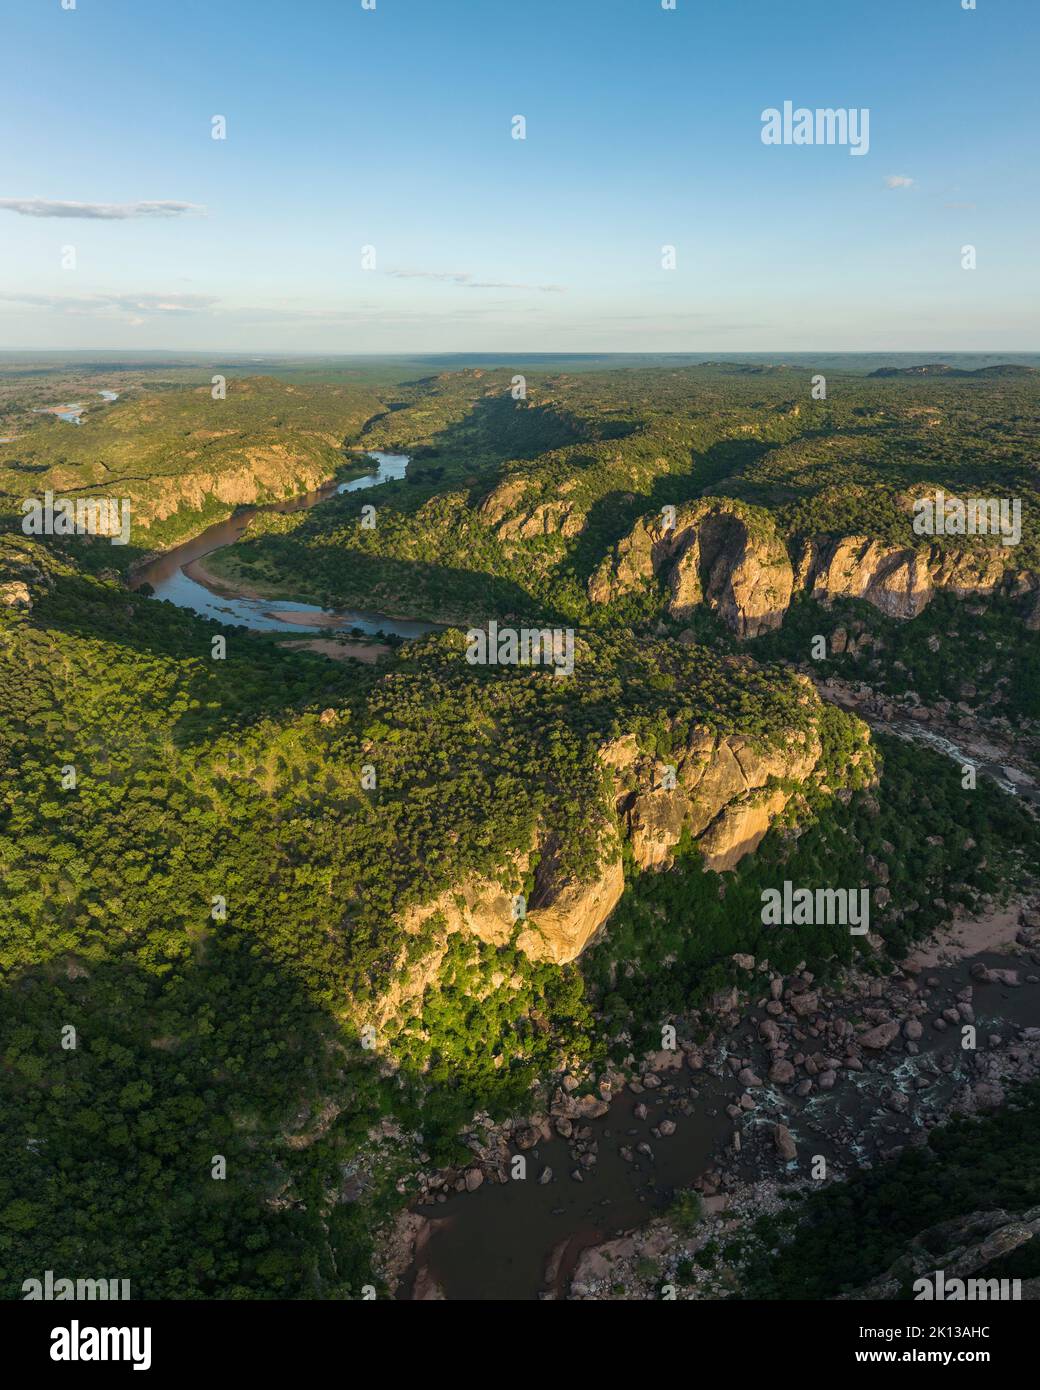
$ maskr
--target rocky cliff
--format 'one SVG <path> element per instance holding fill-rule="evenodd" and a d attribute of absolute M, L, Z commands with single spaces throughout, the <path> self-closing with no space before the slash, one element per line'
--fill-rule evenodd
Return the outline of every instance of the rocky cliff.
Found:
<path fill-rule="evenodd" d="M 825 603 L 837 598 L 860 598 L 891 617 L 902 619 L 914 618 L 924 609 L 938 590 L 947 590 L 959 597 L 971 595 L 989 596 L 1001 591 L 1020 593 L 1037 587 L 1035 578 L 1009 571 L 1005 551 L 998 547 L 981 547 L 973 550 L 945 551 L 937 543 L 916 548 L 887 546 L 861 535 L 834 539 L 810 539 L 802 543 L 796 567 L 797 583 Z"/>
<path fill-rule="evenodd" d="M 872 1301 L 898 1299 L 902 1289 L 923 1277 L 934 1285 L 940 1272 L 948 1290 L 956 1279 L 986 1278 L 990 1266 L 1002 1260 L 1019 1247 L 1040 1235 L 1040 1206 L 1034 1206 L 1016 1215 L 999 1208 L 974 1212 L 945 1221 L 919 1233 L 908 1244 L 904 1252 L 887 1271 L 862 1288 L 839 1296 L 843 1300 Z M 1032 1299 L 1040 1298 L 1040 1278 L 1022 1281 L 1021 1298 Z"/>
<path fill-rule="evenodd" d="M 130 498 L 133 528 L 147 528 L 180 512 L 201 511 L 213 498 L 230 511 L 239 506 L 279 500 L 305 492 L 316 490 L 331 479 L 342 460 L 340 452 L 325 445 L 304 450 L 277 442 L 243 449 L 241 463 L 235 462 L 218 470 L 203 468 L 193 471 L 190 459 L 186 459 L 185 471 L 180 476 L 153 480 Z"/>
<path fill-rule="evenodd" d="M 694 729 L 669 765 L 637 752 L 633 741 L 623 740 L 604 750 L 604 758 L 616 771 L 616 808 L 629 838 L 636 863 L 645 870 L 666 867 L 684 830 L 698 843 L 708 867 L 720 872 L 731 868 L 757 847 L 776 815 L 785 808 L 792 794 L 792 785 L 807 782 L 819 762 L 821 748 L 817 731 L 789 733 L 783 746 L 756 746 L 742 736 L 721 736 L 706 727 Z"/>
<path fill-rule="evenodd" d="M 649 578 L 663 579 L 669 588 L 668 612 L 680 620 L 704 603 L 741 637 L 753 637 L 779 626 L 790 602 L 794 579 L 791 561 L 767 514 L 734 501 L 714 498 L 679 510 L 672 526 L 662 517 L 640 520 L 591 577 L 588 596 L 595 602 L 607 602 L 642 585 Z"/>
<path fill-rule="evenodd" d="M 33 541 L 13 535 L 0 536 L 0 606 L 28 613 L 32 610 L 35 599 L 53 588 L 56 574 L 61 566 L 61 562 L 49 554 L 44 547 Z"/>
<path fill-rule="evenodd" d="M 907 619 L 917 616 L 940 589 L 962 596 L 1022 595 L 1040 593 L 1040 575 L 1013 569 L 1008 548 L 982 541 L 969 548 L 946 548 L 936 543 L 899 547 L 861 536 L 807 538 L 799 543 L 793 563 L 769 513 L 730 499 L 708 499 L 678 511 L 674 527 L 667 527 L 661 517 L 641 518 L 592 575 L 587 591 L 593 602 L 606 603 L 656 580 L 667 584 L 667 612 L 681 620 L 703 603 L 741 637 L 754 637 L 780 626 L 795 590 L 806 590 L 824 604 L 843 597 L 863 600 L 892 618 Z"/>
<path fill-rule="evenodd" d="M 497 875 L 473 874 L 427 903 L 409 910 L 404 920 L 407 930 L 415 932 L 429 919 L 439 914 L 449 931 L 467 930 L 492 946 L 506 944 L 519 923 L 518 947 L 534 959 L 565 963 L 577 957 L 616 906 L 624 887 L 620 838 L 616 825 L 608 821 L 600 827 L 595 868 L 585 877 L 576 878 L 562 868 L 558 845 L 553 836 L 537 834 L 529 852 L 516 858 Z M 538 854 L 530 902 L 521 902 L 521 895 L 504 887 L 505 878 L 526 878 Z M 595 837 L 598 829 L 590 826 L 589 835 Z"/>
<path fill-rule="evenodd" d="M 574 502 L 566 500 L 566 493 L 574 488 L 576 480 L 572 479 L 562 484 L 559 490 L 561 496 L 548 501 L 540 501 L 528 494 L 528 486 L 523 480 L 511 479 L 502 483 L 491 492 L 478 509 L 478 514 L 483 522 L 494 529 L 499 538 L 505 542 L 554 535 L 570 538 L 581 533 L 586 523 L 586 515 Z"/>
<path fill-rule="evenodd" d="M 492 945 L 506 944 L 518 927 L 517 946 L 533 959 L 565 964 L 577 958 L 606 923 L 624 891 L 623 844 L 627 842 L 638 867 L 653 871 L 669 866 L 684 831 L 699 845 L 707 867 L 720 872 L 730 869 L 755 848 L 798 789 L 820 773 L 821 741 L 814 723 L 805 731 L 793 731 L 773 743 L 736 734 L 722 735 L 704 725 L 685 732 L 669 763 L 640 748 L 635 733 L 614 738 L 601 746 L 597 755 L 604 772 L 605 797 L 584 838 L 596 846 L 592 867 L 580 877 L 568 871 L 555 834 L 537 826 L 528 849 L 489 875 L 474 874 L 403 915 L 401 923 L 409 937 L 435 926 L 431 948 L 418 963 L 408 964 L 409 951 L 403 951 L 392 997 L 384 1002 L 384 1018 L 398 1013 L 404 1000 L 420 995 L 434 981 L 451 933 L 465 931 Z M 518 919 L 518 894 L 505 885 L 533 879 L 533 889 Z M 867 726 L 862 725 L 860 749 L 849 760 L 854 765 L 871 756 Z M 809 680 L 804 681 L 804 702 L 820 710 L 821 704 Z"/>

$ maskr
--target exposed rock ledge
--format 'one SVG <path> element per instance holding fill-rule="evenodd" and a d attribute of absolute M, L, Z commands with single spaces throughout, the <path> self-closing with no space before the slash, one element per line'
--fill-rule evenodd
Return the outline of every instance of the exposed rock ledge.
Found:
<path fill-rule="evenodd" d="M 602 836 L 597 871 L 583 881 L 556 874 L 551 842 L 546 842 L 535 875 L 535 890 L 523 918 L 518 944 L 531 958 L 566 963 L 578 955 L 617 905 L 624 887 L 620 840 L 616 828 L 610 825 Z M 506 944 L 517 924 L 517 894 L 508 891 L 499 879 L 473 874 L 429 903 L 410 909 L 403 919 L 407 930 L 416 931 L 435 914 L 441 914 L 450 931 L 467 930 L 492 946 Z M 513 865 L 522 876 L 527 874 L 534 849 Z"/>
<path fill-rule="evenodd" d="M 638 521 L 629 536 L 618 542 L 613 556 L 604 561 L 589 582 L 589 597 L 595 602 L 605 602 L 641 586 L 650 577 L 665 577 L 670 590 L 668 613 L 682 619 L 703 602 L 742 637 L 753 637 L 780 626 L 791 599 L 794 577 L 790 558 L 767 515 L 736 501 L 712 499 L 679 510 L 674 526 L 666 527 L 662 516 Z"/>
<path fill-rule="evenodd" d="M 33 541 L 12 534 L 0 538 L 0 606 L 27 613 L 32 611 L 35 599 L 53 588 L 55 562 L 44 547 Z"/>
<path fill-rule="evenodd" d="M 542 536 L 559 535 L 568 538 L 580 534 L 585 527 L 586 518 L 583 512 L 575 503 L 558 497 L 548 501 L 537 501 L 527 497 L 527 483 L 521 479 L 512 479 L 499 484 L 480 505 L 479 516 L 484 523 L 494 528 L 500 540 L 506 542 L 531 539 Z M 565 482 L 559 491 L 566 492 L 569 485 Z"/>
<path fill-rule="evenodd" d="M 1024 620 L 1033 628 L 1040 624 L 1040 575 L 1011 569 L 1008 550 L 997 544 L 979 543 L 968 549 L 947 549 L 936 543 L 913 546 L 890 546 L 864 536 L 810 538 L 802 542 L 793 564 L 769 514 L 735 500 L 715 498 L 679 510 L 674 528 L 666 529 L 660 516 L 641 519 L 593 574 L 587 591 L 594 602 L 605 603 L 661 578 L 669 587 L 668 613 L 680 619 L 704 603 L 741 637 L 754 637 L 780 626 L 794 590 L 805 590 L 824 603 L 840 598 L 861 599 L 891 617 L 908 620 L 922 612 L 937 591 L 946 590 L 957 596 L 1036 596 Z"/>
<path fill-rule="evenodd" d="M 775 816 L 788 804 L 791 793 L 776 782 L 805 782 L 818 764 L 821 750 L 817 732 L 790 732 L 785 745 L 768 748 L 755 747 L 744 737 L 732 735 L 723 737 L 706 728 L 694 728 L 676 756 L 673 787 L 659 761 L 637 755 L 634 738 L 617 741 L 602 751 L 603 760 L 623 775 L 615 803 L 627 829 L 636 863 L 643 869 L 666 867 L 685 827 L 698 843 L 708 867 L 719 872 L 732 868 L 761 841 Z"/>
<path fill-rule="evenodd" d="M 239 506 L 268 504 L 319 489 L 333 478 L 343 456 L 316 437 L 308 442 L 309 448 L 295 448 L 278 442 L 242 448 L 242 463 L 217 470 L 187 467 L 181 475 L 153 478 L 146 487 L 131 492 L 131 509 L 134 528 L 144 530 L 179 513 L 203 513 L 208 504 L 216 500 L 230 513 Z"/>
<path fill-rule="evenodd" d="M 990 596 L 1002 590 L 1020 594 L 1037 587 L 1036 576 L 1008 574 L 1004 554 L 996 547 L 947 553 L 936 544 L 920 548 L 888 547 L 860 535 L 827 541 L 811 540 L 804 542 L 796 569 L 800 587 L 808 588 L 815 598 L 825 602 L 844 597 L 862 599 L 890 617 L 905 619 L 916 617 L 929 603 L 937 590 L 947 590 L 959 597 L 974 595 Z"/>
<path fill-rule="evenodd" d="M 674 776 L 654 754 L 640 752 L 634 733 L 613 740 L 599 748 L 600 761 L 609 774 L 607 800 L 601 808 L 599 824 L 590 823 L 587 836 L 597 845 L 596 866 L 586 877 L 574 878 L 562 867 L 555 836 L 537 829 L 528 850 L 491 876 L 473 874 L 426 903 L 411 907 L 401 918 L 406 932 L 416 935 L 431 918 L 440 917 L 440 929 L 428 954 L 409 967 L 403 951 L 395 988 L 380 1009 L 384 1018 L 396 1016 L 404 1000 L 418 997 L 435 978 L 452 932 L 466 931 L 495 946 L 508 942 L 517 926 L 517 894 L 505 885 L 524 881 L 535 862 L 534 884 L 519 931 L 518 946 L 532 958 L 564 964 L 577 958 L 607 921 L 624 891 L 622 839 L 629 840 L 636 863 L 645 870 L 667 867 L 685 830 L 699 846 L 708 867 L 720 872 L 732 868 L 759 844 L 774 819 L 788 803 L 796 787 L 812 778 L 821 755 L 820 739 L 814 725 L 788 734 L 784 744 L 768 746 L 738 735 L 720 735 L 705 727 L 694 728 L 673 755 Z M 854 765 L 870 757 L 868 729 L 862 724 L 862 747 L 849 760 Z M 818 707 L 818 699 L 808 679 L 803 678 L 807 700 Z"/>

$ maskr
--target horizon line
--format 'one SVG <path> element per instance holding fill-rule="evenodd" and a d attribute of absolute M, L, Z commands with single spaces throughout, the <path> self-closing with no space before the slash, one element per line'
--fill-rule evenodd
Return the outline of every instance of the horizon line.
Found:
<path fill-rule="evenodd" d="M 0 355 L 64 354 L 71 355 L 99 354 L 137 356 L 162 354 L 203 356 L 228 355 L 247 357 L 427 357 L 431 356 L 502 357 L 540 356 L 553 357 L 605 357 L 609 356 L 700 357 L 707 355 L 722 357 L 812 354 L 873 356 L 912 355 L 972 355 L 1040 356 L 1040 347 L 1032 349 L 1016 348 L 837 348 L 825 347 L 801 348 L 689 349 L 578 349 L 554 350 L 538 348 L 522 349 L 410 349 L 357 351 L 309 349 L 243 348 L 122 348 L 14 347 L 0 349 Z"/>

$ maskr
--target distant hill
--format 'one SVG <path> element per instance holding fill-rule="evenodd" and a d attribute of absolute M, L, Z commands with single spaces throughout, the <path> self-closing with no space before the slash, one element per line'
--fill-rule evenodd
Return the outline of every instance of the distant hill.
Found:
<path fill-rule="evenodd" d="M 874 378 L 937 376 L 962 377 L 1021 377 L 1035 375 L 1038 369 L 1022 365 L 1012 364 L 1001 364 L 974 369 L 955 368 L 945 363 L 934 363 L 895 368 L 891 367 L 879 368 L 868 374 Z"/>

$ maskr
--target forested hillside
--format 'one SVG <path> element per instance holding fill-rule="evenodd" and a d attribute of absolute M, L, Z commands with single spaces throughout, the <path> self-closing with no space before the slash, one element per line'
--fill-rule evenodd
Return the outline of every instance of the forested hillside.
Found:
<path fill-rule="evenodd" d="M 982 556 L 986 582 L 1035 594 L 1037 567 L 1035 445 L 1040 373 L 944 379 L 829 377 L 826 400 L 813 400 L 810 376 L 787 369 L 760 373 L 709 367 L 525 379 L 521 400 L 507 373 L 460 374 L 421 383 L 362 436 L 361 444 L 407 451 L 415 456 L 408 480 L 381 498 L 379 526 L 361 527 L 362 498 L 346 495 L 308 514 L 262 518 L 241 547 L 221 557 L 222 570 L 271 586 L 354 604 L 374 590 L 395 612 L 483 621 L 492 608 L 561 614 L 574 622 L 622 621 L 653 612 L 654 595 L 641 593 L 610 615 L 600 614 L 586 592 L 594 571 L 640 519 L 704 498 L 732 498 L 760 508 L 787 549 L 800 582 L 810 581 L 804 546 L 854 536 L 884 555 L 892 549 L 923 550 L 931 541 L 913 530 L 912 499 L 941 490 L 950 496 L 1019 499 L 1023 524 L 1018 544 L 1005 546 L 990 536 L 945 535 L 935 541 L 941 554 Z"/>
<path fill-rule="evenodd" d="M 825 401 L 812 401 L 804 373 L 711 367 L 530 375 L 517 399 L 513 372 L 496 366 L 378 383 L 236 378 L 218 401 L 206 385 L 139 385 L 77 424 L 23 415 L 16 440 L 0 446 L 6 529 L 0 537 L 0 956 L 4 977 L 1 1101 L 11 1160 L 0 1174 L 0 1290 L 15 1297 L 26 1268 L 124 1270 L 141 1297 L 354 1297 L 382 1280 L 370 1257 L 377 1230 L 415 1194 L 418 1171 L 468 1161 L 467 1125 L 534 1113 L 568 1072 L 587 1093 L 604 1067 L 632 1067 L 663 1026 L 741 982 L 737 954 L 837 981 L 852 967 L 878 974 L 953 914 L 1007 897 L 1040 868 L 1034 815 L 984 778 L 966 799 L 959 766 L 937 753 L 881 735 L 820 697 L 809 676 L 853 675 L 887 691 L 1035 720 L 1033 636 L 1035 375 L 907 379 L 833 374 Z M 472 664 L 458 627 L 398 645 L 370 666 L 285 645 L 284 636 L 219 625 L 127 587 L 132 564 L 244 503 L 280 499 L 360 467 L 366 449 L 408 453 L 407 478 L 291 513 L 259 512 L 245 541 L 207 560 L 223 578 L 268 594 L 455 623 L 528 621 L 571 631 L 575 668 Z M 845 581 L 832 541 L 914 549 L 906 493 L 919 485 L 1023 499 L 1021 545 L 995 548 L 991 538 L 931 538 L 928 602 L 912 615 L 878 597 L 879 560 L 860 586 Z M 132 496 L 134 544 L 21 534 L 18 500 L 47 490 Z M 875 891 L 870 938 L 823 926 L 765 928 L 761 892 L 785 878 Z M 798 1286 L 798 1245 L 776 1289 Z"/>
<path fill-rule="evenodd" d="M 0 442 L 0 512 L 12 525 L 21 520 L 20 501 L 50 491 L 58 495 L 116 497 L 130 501 L 134 541 L 146 549 L 166 546 L 231 513 L 238 504 L 276 500 L 319 487 L 346 467 L 345 452 L 368 420 L 386 408 L 369 386 L 284 383 L 271 378 L 228 379 L 217 373 L 212 384 L 156 390 L 143 384 L 131 387 L 125 398 L 108 403 L 94 398 L 77 426 L 29 404 L 5 412 L 6 442 Z"/>

